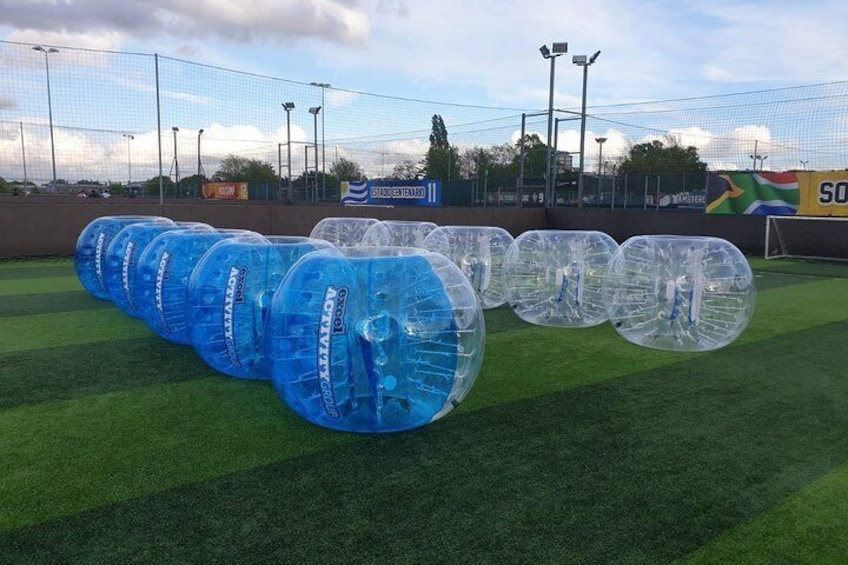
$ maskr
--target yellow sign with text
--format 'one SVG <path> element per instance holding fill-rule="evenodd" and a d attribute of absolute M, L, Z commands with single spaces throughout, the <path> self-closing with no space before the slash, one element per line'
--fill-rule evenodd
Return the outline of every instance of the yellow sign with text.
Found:
<path fill-rule="evenodd" d="M 848 216 L 848 171 L 839 171 L 835 172 L 796 172 L 800 191 L 799 215 L 824 216 Z"/>

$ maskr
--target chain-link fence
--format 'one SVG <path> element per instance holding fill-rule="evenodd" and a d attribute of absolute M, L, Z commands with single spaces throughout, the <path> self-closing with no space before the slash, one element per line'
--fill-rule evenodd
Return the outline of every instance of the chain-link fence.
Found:
<path fill-rule="evenodd" d="M 3 87 L 0 91 L 0 178 L 39 190 L 70 194 L 86 187 L 111 185 L 116 192 L 136 196 L 158 196 L 160 184 L 165 197 L 199 198 L 199 180 L 220 176 L 231 158 L 263 165 L 250 180 L 250 199 L 281 200 L 291 180 L 295 201 L 338 201 L 339 181 L 360 178 L 411 178 L 421 174 L 434 114 L 443 117 L 454 152 L 443 180 L 445 204 L 491 206 L 544 206 L 547 115 L 537 109 L 484 106 L 408 99 L 350 90 L 325 83 L 308 83 L 243 72 L 147 53 L 121 53 L 0 41 Z M 681 145 L 694 145 L 711 170 L 819 168 L 845 168 L 848 158 L 838 140 L 848 138 L 848 120 L 842 119 L 848 98 L 848 83 L 842 82 L 742 94 L 600 107 L 589 104 L 586 123 L 582 206 L 685 208 L 703 202 L 704 177 L 697 175 L 623 175 L 615 172 L 632 145 L 672 135 Z M 574 119 L 576 109 L 558 109 L 557 139 L 553 205 L 578 205 L 579 119 Z M 542 142 L 528 148 L 522 168 L 516 146 L 522 129 Z M 486 152 L 486 164 L 479 159 L 481 148 Z M 593 141 L 604 138 L 603 147 Z"/>

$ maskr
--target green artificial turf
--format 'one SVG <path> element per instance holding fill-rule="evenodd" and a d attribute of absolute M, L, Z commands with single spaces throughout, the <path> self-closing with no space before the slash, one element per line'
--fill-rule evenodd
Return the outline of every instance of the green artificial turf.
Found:
<path fill-rule="evenodd" d="M 754 261 L 759 303 L 752 324 L 734 344 L 715 352 L 681 354 L 640 348 L 623 341 L 609 325 L 579 330 L 543 328 L 521 322 L 507 307 L 486 312 L 487 348 L 482 372 L 465 402 L 452 414 L 418 431 L 387 436 L 341 434 L 311 426 L 286 408 L 268 382 L 245 382 L 216 375 L 188 348 L 158 340 L 142 323 L 66 284 L 70 261 L 0 263 L 0 338 L 0 562 L 443 562 L 662 563 L 680 559 L 698 562 L 835 562 L 848 534 L 848 348 L 843 347 L 848 325 L 848 267 L 805 271 L 806 262 L 785 263 L 783 272 L 774 272 L 774 262 Z"/>
<path fill-rule="evenodd" d="M 720 564 L 735 562 L 766 565 L 781 562 L 832 564 L 845 564 L 848 539 L 848 496 L 848 465 L 844 465 L 801 490 L 773 508 L 759 515 L 750 521 L 722 535 L 685 558 L 680 563 L 691 565 Z"/>
<path fill-rule="evenodd" d="M 815 354 L 815 345 L 837 346 L 847 325 L 833 324 L 603 383 L 457 415 L 415 432 L 388 437 L 368 437 L 328 434 L 343 443 L 247 471 L 127 501 L 0 537 L 0 548 L 6 556 L 122 561 L 141 555 L 150 560 L 258 560 L 323 563 L 334 559 L 391 562 L 664 562 L 684 556 L 724 532 L 746 523 L 826 473 L 848 462 L 848 398 L 843 378 L 843 360 Z M 208 454 L 187 452 L 188 457 L 221 467 L 239 447 L 207 441 Z M 753 355 L 764 359 L 741 382 L 735 370 Z M 274 443 L 265 435 L 244 440 L 265 451 Z M 803 379 L 791 367 L 801 358 L 811 370 Z M 85 480 L 99 483 L 101 471 Z"/>
<path fill-rule="evenodd" d="M 0 318 L 14 316 L 25 316 L 33 314 L 67 312 L 82 310 L 105 309 L 111 309 L 115 306 L 109 301 L 96 300 L 87 293 L 79 290 L 34 294 L 12 295 L 0 296 Z"/>
<path fill-rule="evenodd" d="M 0 286 L 0 297 L 7 296 L 32 295 L 55 292 L 77 291 L 80 287 L 79 281 L 75 275 L 60 277 L 20 278 L 4 280 L 2 286 Z"/>

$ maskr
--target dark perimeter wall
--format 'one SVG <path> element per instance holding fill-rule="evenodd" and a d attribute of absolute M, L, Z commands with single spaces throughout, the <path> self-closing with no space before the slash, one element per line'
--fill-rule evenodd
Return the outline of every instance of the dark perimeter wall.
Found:
<path fill-rule="evenodd" d="M 308 235 L 315 224 L 324 217 L 339 216 L 371 217 L 382 220 L 389 219 L 431 221 L 439 225 L 487 225 L 503 227 L 515 236 L 532 229 L 587 229 L 604 231 L 620 242 L 633 235 L 654 234 L 711 235 L 727 239 L 746 252 L 762 253 L 764 241 L 765 218 L 753 216 L 713 216 L 689 212 L 661 212 L 638 210 L 583 209 L 565 208 L 558 209 L 481 207 L 404 208 L 346 207 L 332 205 L 305 205 L 287 206 L 279 204 L 232 202 L 190 202 L 178 201 L 161 206 L 153 200 L 119 198 L 99 200 L 39 196 L 17 197 L 2 195 L 0 199 L 0 257 L 69 255 L 73 253 L 78 235 L 91 220 L 104 215 L 163 215 L 177 221 L 186 220 L 206 222 L 215 227 L 250 229 L 266 235 Z"/>

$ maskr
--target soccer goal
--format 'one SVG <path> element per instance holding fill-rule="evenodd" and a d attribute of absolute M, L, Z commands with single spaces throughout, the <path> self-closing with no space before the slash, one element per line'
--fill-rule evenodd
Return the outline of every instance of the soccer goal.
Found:
<path fill-rule="evenodd" d="M 848 217 L 781 216 L 767 216 L 765 239 L 765 259 L 794 258 L 841 261 L 848 261 Z"/>

